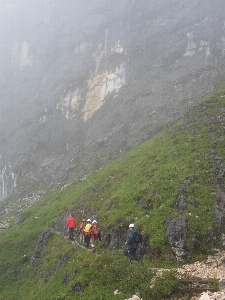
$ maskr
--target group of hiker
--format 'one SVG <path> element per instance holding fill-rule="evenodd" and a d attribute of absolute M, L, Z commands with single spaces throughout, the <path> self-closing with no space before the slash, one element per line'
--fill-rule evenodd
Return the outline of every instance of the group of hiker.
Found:
<path fill-rule="evenodd" d="M 100 229 L 96 220 L 91 221 L 91 219 L 87 219 L 83 218 L 78 230 L 75 229 L 77 224 L 76 220 L 72 214 L 70 214 L 67 220 L 67 224 L 69 231 L 69 239 L 72 240 L 74 239 L 74 231 L 76 230 L 76 233 L 80 235 L 80 239 L 79 241 L 80 245 L 83 245 L 87 247 L 91 246 L 93 253 L 95 250 L 96 242 L 101 241 L 101 237 L 102 235 Z M 139 261 L 139 259 L 137 253 L 138 244 L 142 242 L 142 236 L 134 229 L 134 225 L 133 223 L 129 225 L 129 230 L 130 230 L 128 238 L 126 242 L 125 243 L 126 248 L 127 246 L 127 251 L 130 263 L 132 263 L 133 258 L 134 259 Z"/>
<path fill-rule="evenodd" d="M 83 245 L 87 247 L 90 245 L 94 253 L 95 249 L 96 243 L 101 240 L 101 232 L 99 228 L 98 224 L 96 220 L 91 221 L 91 219 L 87 219 L 83 218 L 78 230 L 75 232 L 80 235 L 80 242 L 79 240 L 80 245 Z M 74 231 L 76 228 L 76 220 L 73 216 L 72 213 L 67 220 L 67 224 L 69 231 L 69 239 L 72 240 L 74 239 Z"/>

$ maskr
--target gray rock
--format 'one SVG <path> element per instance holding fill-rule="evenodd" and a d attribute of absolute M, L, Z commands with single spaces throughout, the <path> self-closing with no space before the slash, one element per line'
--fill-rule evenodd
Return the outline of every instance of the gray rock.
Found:
<path fill-rule="evenodd" d="M 221 231 L 224 229 L 225 223 L 225 217 L 223 211 L 222 213 L 218 204 L 215 204 L 213 208 L 213 209 L 215 220 L 218 226 Z"/>
<path fill-rule="evenodd" d="M 185 195 L 179 195 L 176 201 L 174 202 L 173 207 L 178 210 L 185 210 L 187 207 L 187 202 L 184 196 Z"/>
<path fill-rule="evenodd" d="M 95 5 L 90 5 L 90 1 L 32 1 L 33 9 L 30 9 L 30 3 L 22 0 L 12 0 L 10 6 L 2 4 L 0 15 L 2 25 L 0 29 L 1 59 L 4 63 L 1 68 L 0 81 L 0 174 L 0 201 L 11 195 L 24 198 L 34 187 L 63 187 L 65 182 L 72 182 L 107 164 L 175 122 L 189 106 L 197 102 L 202 97 L 212 92 L 216 78 L 225 73 L 224 30 L 224 0 L 217 0 L 216 5 L 210 0 L 204 0 L 204 9 L 199 1 L 193 0 L 187 1 L 175 0 L 143 1 L 117 0 L 95 1 Z M 217 138 L 214 132 L 210 129 L 211 138 Z M 184 122 L 183 130 L 191 130 Z"/>
<path fill-rule="evenodd" d="M 225 288 L 225 278 L 224 280 L 223 278 L 219 280 L 219 286 L 223 291 Z"/>
<path fill-rule="evenodd" d="M 83 292 L 84 288 L 82 283 L 78 282 L 76 282 L 72 287 L 72 291 L 75 292 Z"/>
<path fill-rule="evenodd" d="M 21 215 L 17 216 L 17 217 L 14 222 L 14 226 L 18 225 L 18 224 L 23 222 L 25 219 L 26 218 L 22 215 Z"/>
<path fill-rule="evenodd" d="M 177 260 L 180 261 L 185 260 L 187 256 L 187 251 L 186 247 L 188 232 L 188 219 L 182 216 L 178 217 L 173 219 L 169 222 L 167 222 L 166 227 L 166 237 L 169 243 L 170 244 L 175 255 Z"/>
<path fill-rule="evenodd" d="M 188 205 L 187 200 L 185 195 L 186 189 L 190 183 L 190 180 L 186 179 L 185 179 L 181 185 L 179 189 L 179 195 L 178 197 L 173 204 L 173 207 L 179 211 L 180 210 L 184 210 L 186 209 Z"/>
<path fill-rule="evenodd" d="M 225 257 L 223 257 L 219 259 L 218 264 L 218 269 L 224 271 L 225 271 Z"/>
<path fill-rule="evenodd" d="M 52 235 L 51 230 L 49 227 L 46 227 L 44 231 L 39 235 L 39 239 L 38 240 L 32 256 L 30 259 L 30 263 L 33 264 L 36 260 L 37 259 L 41 257 L 41 254 L 44 247 L 46 246 Z"/>
<path fill-rule="evenodd" d="M 67 271 L 65 275 L 63 280 L 63 284 L 68 285 L 70 281 L 70 271 Z"/>

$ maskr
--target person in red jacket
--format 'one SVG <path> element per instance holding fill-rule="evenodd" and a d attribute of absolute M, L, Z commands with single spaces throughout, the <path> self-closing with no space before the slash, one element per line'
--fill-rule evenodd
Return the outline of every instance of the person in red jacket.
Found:
<path fill-rule="evenodd" d="M 67 220 L 67 225 L 69 229 L 69 239 L 72 240 L 73 240 L 74 234 L 74 230 L 76 227 L 76 219 L 72 216 L 74 215 L 70 214 Z"/>

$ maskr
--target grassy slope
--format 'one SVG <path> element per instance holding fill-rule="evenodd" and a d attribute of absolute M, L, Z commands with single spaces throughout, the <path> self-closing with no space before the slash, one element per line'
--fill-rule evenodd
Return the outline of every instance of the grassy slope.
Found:
<path fill-rule="evenodd" d="M 129 266 L 126 257 L 122 256 L 120 251 L 107 251 L 99 247 L 98 252 L 102 255 L 96 255 L 74 247 L 60 236 L 54 234 L 47 246 L 43 249 L 38 263 L 30 264 L 29 260 L 33 252 L 40 232 L 47 226 L 51 226 L 59 213 L 71 209 L 77 212 L 76 217 L 80 221 L 84 207 L 88 213 L 93 213 L 98 207 L 98 219 L 102 227 L 113 226 L 117 228 L 126 227 L 131 222 L 135 222 L 137 226 L 141 226 L 143 233 L 150 236 L 150 249 L 157 248 L 159 252 L 164 254 L 171 249 L 165 238 L 165 220 L 168 216 L 175 217 L 179 215 L 187 216 L 189 223 L 189 238 L 188 245 L 193 259 L 198 258 L 212 248 L 212 244 L 205 242 L 207 238 L 207 230 L 210 226 L 217 230 L 212 208 L 217 199 L 215 188 L 215 170 L 211 167 L 212 160 L 209 149 L 213 149 L 222 160 L 225 156 L 224 135 L 225 118 L 221 108 L 225 109 L 225 98 L 220 96 L 225 90 L 220 90 L 203 100 L 200 105 L 192 108 L 187 114 L 184 120 L 136 148 L 125 156 L 100 170 L 66 188 L 52 192 L 47 197 L 24 212 L 25 221 L 14 228 L 11 223 L 10 228 L 0 234 L 0 276 L 1 298 L 9 300 L 32 299 L 123 299 L 130 297 L 133 293 L 139 292 L 143 300 L 161 298 L 170 292 L 176 284 L 172 275 L 168 274 L 169 280 L 163 280 L 150 291 L 149 284 L 152 277 L 151 265 L 148 255 L 144 258 L 144 265 L 136 264 Z M 172 206 L 179 194 L 179 188 L 185 179 L 191 180 L 186 192 L 188 200 L 188 208 L 183 211 L 178 211 Z M 168 263 L 165 254 L 159 258 L 158 264 Z M 212 139 L 209 134 L 208 127 L 213 127 L 216 138 Z M 62 284 L 66 274 L 71 278 L 69 284 Z M 121 294 L 113 295 L 115 289 L 121 290 Z M 197 241 L 193 247 L 193 235 L 197 236 Z M 198 201 L 198 207 L 192 204 Z M 80 290 L 84 292 L 74 292 L 74 290 Z"/>

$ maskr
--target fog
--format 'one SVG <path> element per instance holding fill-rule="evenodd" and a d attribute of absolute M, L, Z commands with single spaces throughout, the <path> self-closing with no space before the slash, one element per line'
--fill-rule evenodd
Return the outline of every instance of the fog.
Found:
<path fill-rule="evenodd" d="M 216 78 L 224 74 L 225 64 L 224 1 L 176 0 L 164 1 L 110 0 L 24 1 L 20 0 L 12 1 L 0 0 L 0 57 L 1 61 L 0 78 L 0 199 L 6 198 L 9 194 L 26 195 L 39 188 L 61 186 L 107 164 L 175 122 L 188 107 L 213 90 Z"/>

